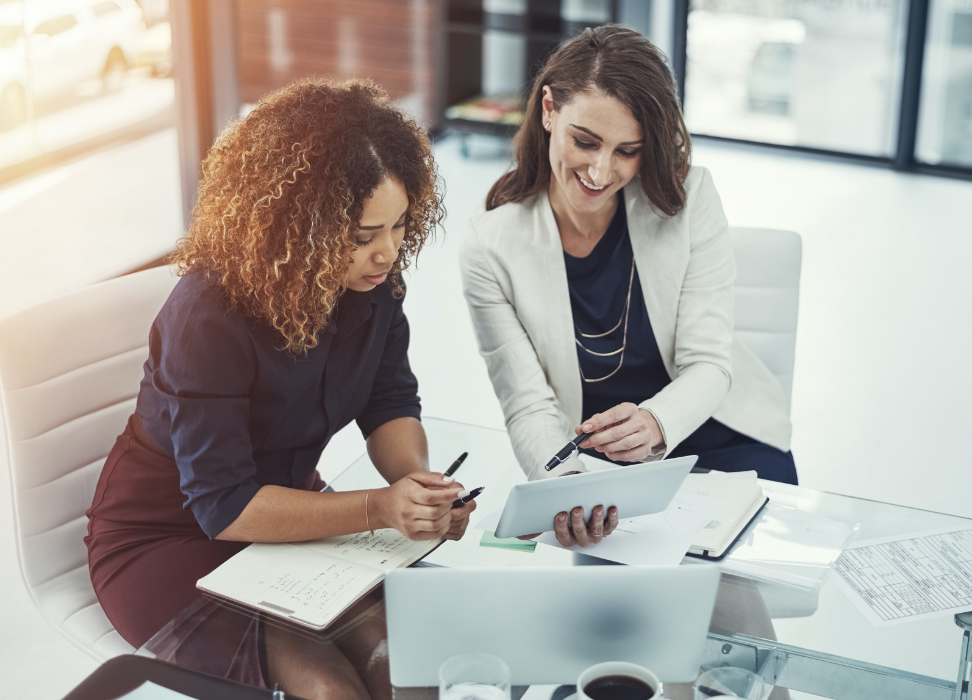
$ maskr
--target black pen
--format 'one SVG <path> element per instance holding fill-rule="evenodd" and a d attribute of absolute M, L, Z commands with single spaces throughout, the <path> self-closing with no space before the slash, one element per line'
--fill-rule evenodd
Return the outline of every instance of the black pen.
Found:
<path fill-rule="evenodd" d="M 584 433 L 582 432 L 572 440 L 553 457 L 544 467 L 546 471 L 550 471 L 564 462 L 578 449 L 579 444 L 595 433 Z"/>
<path fill-rule="evenodd" d="M 444 473 L 444 477 L 450 477 L 454 474 L 464 461 L 468 455 L 468 452 L 463 452 L 452 464 Z"/>
<path fill-rule="evenodd" d="M 485 487 L 478 487 L 469 492 L 463 491 L 459 493 L 460 497 L 453 502 L 452 509 L 461 508 L 461 507 L 474 499 L 484 491 Z"/>

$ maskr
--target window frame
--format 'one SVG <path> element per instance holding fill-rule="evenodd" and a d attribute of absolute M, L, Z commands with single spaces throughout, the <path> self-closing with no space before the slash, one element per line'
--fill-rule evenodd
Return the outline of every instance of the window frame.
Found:
<path fill-rule="evenodd" d="M 972 180 L 972 167 L 923 163 L 917 160 L 915 152 L 918 133 L 921 93 L 930 6 L 930 0 L 909 0 L 905 17 L 905 41 L 903 63 L 898 88 L 899 102 L 898 106 L 894 153 L 890 156 L 872 156 L 834 150 L 763 142 L 729 137 L 691 133 L 693 138 L 799 153 L 854 163 L 883 167 L 902 172 L 928 174 L 952 178 Z M 672 24 L 672 51 L 671 62 L 680 97 L 684 100 L 687 54 L 689 0 L 669 0 L 673 3 Z"/>

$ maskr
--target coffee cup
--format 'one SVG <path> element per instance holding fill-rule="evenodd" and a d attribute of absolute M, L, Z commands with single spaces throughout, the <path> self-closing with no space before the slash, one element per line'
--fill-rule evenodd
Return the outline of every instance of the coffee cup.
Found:
<path fill-rule="evenodd" d="M 627 662 L 605 662 L 590 667 L 581 673 L 577 681 L 577 700 L 648 700 L 652 698 L 662 700 L 662 684 L 654 673 L 639 665 Z"/>

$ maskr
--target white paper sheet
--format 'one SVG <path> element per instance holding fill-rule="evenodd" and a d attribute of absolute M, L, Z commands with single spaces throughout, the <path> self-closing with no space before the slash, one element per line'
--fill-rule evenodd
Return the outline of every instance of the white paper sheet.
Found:
<path fill-rule="evenodd" d="M 120 700 L 191 700 L 191 697 L 164 687 L 160 686 L 149 681 L 146 681 L 136 689 L 121 697 Z"/>
<path fill-rule="evenodd" d="M 831 567 L 857 528 L 857 524 L 802 511 L 771 500 L 757 519 L 743 534 L 728 556 L 719 563 L 722 570 L 760 580 L 785 584 L 811 590 L 819 587 L 825 579 Z"/>
<path fill-rule="evenodd" d="M 952 530 L 907 537 L 892 537 L 860 543 L 842 553 L 835 563 L 838 585 L 872 623 L 879 626 L 926 618 L 946 616 L 972 609 L 972 529 Z"/>
<path fill-rule="evenodd" d="M 552 532 L 544 533 L 537 538 L 537 542 L 631 565 L 677 565 L 695 540 L 705 528 L 722 510 L 725 502 L 720 499 L 689 493 L 677 495 L 667 510 L 660 513 L 621 520 L 616 531 L 598 543 L 585 548 L 578 545 L 567 548 L 561 546 Z"/>

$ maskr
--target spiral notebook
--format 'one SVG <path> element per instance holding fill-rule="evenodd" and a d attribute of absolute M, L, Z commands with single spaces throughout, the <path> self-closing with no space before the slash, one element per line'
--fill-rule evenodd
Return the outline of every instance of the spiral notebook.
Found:
<path fill-rule="evenodd" d="M 763 493 L 758 483 L 756 471 L 727 473 L 714 471 L 704 474 L 688 474 L 679 492 L 690 492 L 723 500 L 725 505 L 719 514 L 702 533 L 689 550 L 687 555 L 709 560 L 720 560 L 725 557 L 740 536 L 757 516 L 769 500 Z"/>
<path fill-rule="evenodd" d="M 360 598 L 376 587 L 388 571 L 414 563 L 436 548 L 443 540 L 412 541 L 393 529 L 290 544 L 253 543 L 196 583 L 200 590 L 315 630 L 324 629 Z"/>

